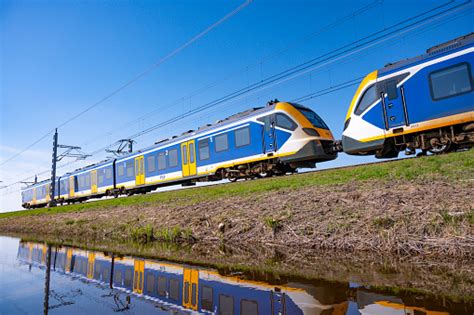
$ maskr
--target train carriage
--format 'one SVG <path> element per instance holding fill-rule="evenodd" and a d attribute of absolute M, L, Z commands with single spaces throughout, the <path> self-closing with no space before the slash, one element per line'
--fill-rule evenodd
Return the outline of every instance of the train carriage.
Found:
<path fill-rule="evenodd" d="M 383 69 L 370 73 L 361 83 L 355 94 L 346 116 L 342 140 L 342 146 L 345 153 L 357 155 L 374 155 L 379 158 L 388 158 L 397 157 L 400 151 L 405 150 L 409 154 L 414 154 L 416 149 L 422 149 L 422 154 L 428 152 L 441 153 L 472 146 L 474 142 L 474 104 L 473 85 L 474 33 L 467 35 L 429 49 L 424 55 L 387 65 Z"/>
<path fill-rule="evenodd" d="M 114 256 L 98 252 L 65 247 L 57 248 L 52 247 L 51 267 L 54 271 L 82 278 L 83 280 L 95 282 L 105 286 L 133 294 L 137 297 L 152 300 L 175 311 L 180 310 L 186 313 L 196 312 L 207 314 L 239 314 L 246 315 L 269 314 L 328 314 L 337 315 L 346 313 L 348 305 L 345 296 L 347 285 L 333 284 L 328 297 L 324 289 L 318 287 L 287 284 L 288 285 L 271 285 L 258 281 L 244 279 L 230 275 L 222 275 L 215 270 L 141 258 Z M 46 266 L 47 245 L 30 242 L 21 242 L 18 251 L 18 259 L 25 263 L 34 264 L 42 268 Z"/>
<path fill-rule="evenodd" d="M 64 175 L 58 179 L 54 195 L 57 202 L 79 202 L 92 198 L 99 198 L 105 195 L 113 195 L 143 193 L 153 190 L 160 186 L 176 184 L 192 185 L 199 181 L 212 181 L 227 179 L 233 181 L 243 178 L 254 178 L 265 176 L 281 175 L 303 167 L 314 167 L 316 163 L 332 160 L 338 157 L 333 145 L 334 141 L 332 133 L 324 122 L 315 112 L 299 104 L 280 102 L 273 102 L 264 107 L 252 109 L 229 117 L 212 125 L 203 126 L 196 131 L 192 130 L 185 132 L 179 136 L 157 142 L 150 147 L 119 158 L 98 163 Z M 45 206 L 49 201 L 49 191 L 42 192 L 41 199 L 29 197 L 38 190 L 35 184 L 23 190 L 23 206 L 27 208 Z M 49 189 L 50 182 L 46 181 L 41 184 L 42 189 Z"/>

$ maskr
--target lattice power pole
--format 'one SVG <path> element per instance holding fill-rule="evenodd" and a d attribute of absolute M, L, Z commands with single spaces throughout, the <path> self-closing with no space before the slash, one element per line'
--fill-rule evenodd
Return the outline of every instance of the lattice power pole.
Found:
<path fill-rule="evenodd" d="M 81 151 L 81 147 L 75 146 L 66 145 L 62 145 L 58 144 L 58 133 L 56 127 L 55 132 L 53 138 L 53 142 L 52 165 L 51 175 L 50 194 L 50 199 L 49 206 L 52 207 L 56 206 L 56 202 L 54 198 L 55 197 L 56 175 L 56 170 L 57 162 L 61 161 L 65 157 L 74 157 L 78 160 L 82 160 L 92 155 L 85 154 Z M 58 155 L 58 148 L 66 149 L 64 152 Z"/>
<path fill-rule="evenodd" d="M 51 175 L 50 194 L 50 199 L 49 206 L 52 207 L 56 206 L 56 202 L 54 198 L 55 194 L 56 171 L 57 159 L 58 138 L 58 136 L 57 127 L 56 129 L 53 138 L 53 144 L 52 165 Z"/>

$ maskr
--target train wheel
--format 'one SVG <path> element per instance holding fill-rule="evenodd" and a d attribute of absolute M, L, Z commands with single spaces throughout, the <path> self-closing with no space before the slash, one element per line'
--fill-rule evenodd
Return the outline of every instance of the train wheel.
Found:
<path fill-rule="evenodd" d="M 432 148 L 428 150 L 433 154 L 440 154 L 444 153 L 449 152 L 449 151 L 451 147 L 451 142 L 449 139 L 445 139 L 444 143 L 439 140 L 440 139 L 434 138 L 430 140 L 431 147 Z"/>

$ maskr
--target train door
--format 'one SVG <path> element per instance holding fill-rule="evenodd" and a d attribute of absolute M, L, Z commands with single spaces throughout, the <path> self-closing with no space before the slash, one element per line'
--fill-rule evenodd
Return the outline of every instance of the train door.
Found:
<path fill-rule="evenodd" d="M 32 191 L 33 191 L 32 204 L 35 205 L 36 203 L 36 188 L 33 188 Z"/>
<path fill-rule="evenodd" d="M 182 167 L 182 171 L 183 177 L 196 175 L 197 171 L 196 161 L 195 146 L 195 140 L 190 140 L 190 141 L 182 143 L 181 145 Z"/>
<path fill-rule="evenodd" d="M 144 161 L 144 156 L 142 155 L 135 158 L 135 167 L 136 185 L 138 185 L 136 186 L 145 184 L 145 180 Z"/>
<path fill-rule="evenodd" d="M 95 254 L 93 253 L 89 253 L 88 256 L 88 263 L 87 274 L 87 278 L 92 279 L 94 274 L 94 268 L 95 258 Z"/>
<path fill-rule="evenodd" d="M 285 293 L 280 291 L 281 290 L 277 290 L 273 291 L 273 290 L 269 293 L 271 294 L 270 298 L 271 302 L 271 308 L 272 310 L 271 315 L 283 315 L 287 314 L 286 311 L 286 307 L 285 305 L 286 301 L 286 297 Z"/>
<path fill-rule="evenodd" d="M 66 252 L 66 256 L 65 271 L 67 272 L 71 272 L 72 264 L 72 256 L 73 252 L 72 249 L 67 249 Z"/>
<path fill-rule="evenodd" d="M 144 282 L 144 264 L 145 262 L 141 260 L 135 260 L 134 263 L 134 270 L 133 291 L 140 294 L 144 293 L 143 292 Z"/>
<path fill-rule="evenodd" d="M 90 172 L 91 180 L 91 192 L 92 194 L 96 194 L 98 190 L 97 185 L 97 170 L 93 170 Z"/>
<path fill-rule="evenodd" d="M 183 271 L 183 306 L 189 309 L 198 310 L 198 287 L 199 271 L 194 269 L 190 269 L 184 268 Z"/>
<path fill-rule="evenodd" d="M 41 260 L 42 264 L 45 264 L 47 251 L 47 247 L 46 245 L 42 245 L 42 258 Z"/>
<path fill-rule="evenodd" d="M 270 153 L 276 151 L 275 132 L 275 116 L 273 115 L 270 115 L 263 117 L 264 126 L 263 127 L 263 153 Z"/>
<path fill-rule="evenodd" d="M 69 198 L 73 198 L 75 193 L 75 181 L 74 176 L 70 176 L 72 177 L 69 177 Z"/>
<path fill-rule="evenodd" d="M 409 123 L 405 96 L 404 85 L 397 89 L 397 83 L 401 80 L 398 76 L 397 78 L 389 79 L 385 81 L 380 83 L 381 94 L 382 104 L 384 111 L 386 130 L 399 127 L 406 125 L 407 127 Z"/>
<path fill-rule="evenodd" d="M 50 187 L 51 187 L 50 185 L 46 185 L 45 192 L 46 190 L 45 197 L 47 204 L 50 200 Z"/>

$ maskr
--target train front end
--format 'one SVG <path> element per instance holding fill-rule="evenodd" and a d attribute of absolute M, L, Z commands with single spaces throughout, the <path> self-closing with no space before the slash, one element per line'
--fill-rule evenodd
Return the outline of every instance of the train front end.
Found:
<path fill-rule="evenodd" d="M 284 111 L 297 120 L 299 128 L 295 129 L 291 138 L 288 144 L 292 146 L 290 150 L 293 154 L 281 158 L 282 162 L 288 163 L 295 168 L 312 168 L 317 163 L 333 160 L 337 158 L 337 153 L 334 146 L 334 138 L 332 133 L 329 128 L 319 115 L 310 109 L 302 105 L 293 103 L 282 103 L 277 104 L 275 109 Z"/>

